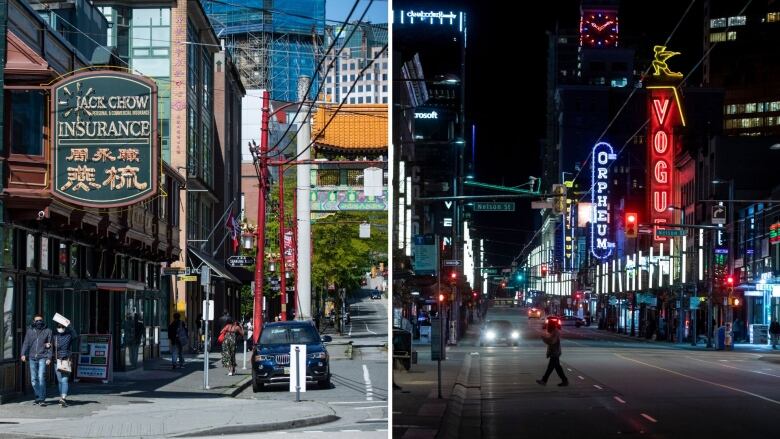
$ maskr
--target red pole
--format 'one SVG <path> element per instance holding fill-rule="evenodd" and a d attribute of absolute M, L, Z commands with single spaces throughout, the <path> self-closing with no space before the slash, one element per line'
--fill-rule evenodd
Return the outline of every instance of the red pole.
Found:
<path fill-rule="evenodd" d="M 279 235 L 280 256 L 281 260 L 279 266 L 281 293 L 280 297 L 281 301 L 281 321 L 287 321 L 287 315 L 286 300 L 287 296 L 286 289 L 286 279 L 285 236 L 284 196 L 284 166 L 279 166 Z"/>
<path fill-rule="evenodd" d="M 258 155 L 260 170 L 260 179 L 258 193 L 258 214 L 257 237 L 257 251 L 256 262 L 255 283 L 253 326 L 253 341 L 257 344 L 263 325 L 263 292 L 265 244 L 266 200 L 266 193 L 268 189 L 266 183 L 267 179 L 267 163 L 268 139 L 270 111 L 269 95 L 267 91 L 263 91 L 263 98 L 261 136 L 260 150 Z"/>

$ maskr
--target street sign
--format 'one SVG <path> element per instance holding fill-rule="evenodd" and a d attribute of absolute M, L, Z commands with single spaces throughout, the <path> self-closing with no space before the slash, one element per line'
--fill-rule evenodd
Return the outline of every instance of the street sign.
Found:
<path fill-rule="evenodd" d="M 208 287 L 210 284 L 211 277 L 210 274 L 210 267 L 208 266 L 204 266 L 201 268 L 200 281 L 201 286 Z"/>
<path fill-rule="evenodd" d="M 481 271 L 487 275 L 497 275 L 498 273 L 498 268 L 494 267 L 485 267 L 487 268 L 482 268 Z"/>
<path fill-rule="evenodd" d="M 204 314 L 202 314 L 208 316 L 207 320 L 212 321 L 214 320 L 214 300 L 209 300 L 207 305 L 207 301 L 203 299 L 202 304 L 202 309 Z M 208 310 L 207 314 L 206 313 Z"/>
<path fill-rule="evenodd" d="M 553 207 L 553 203 L 550 201 L 532 201 L 531 206 L 532 209 L 550 209 Z"/>
<path fill-rule="evenodd" d="M 481 212 L 489 212 L 506 211 L 510 212 L 515 211 L 515 202 L 475 202 L 473 208 L 474 206 L 474 211 Z"/>
<path fill-rule="evenodd" d="M 711 216 L 712 224 L 717 225 L 721 225 L 726 224 L 726 206 L 714 205 L 712 207 L 712 212 Z"/>
<path fill-rule="evenodd" d="M 443 263 L 444 266 L 452 266 L 457 267 L 462 265 L 462 261 L 460 260 L 444 260 Z"/>
<path fill-rule="evenodd" d="M 256 258 L 252 256 L 231 256 L 227 261 L 228 265 L 232 267 L 245 267 L 255 265 Z"/>
<path fill-rule="evenodd" d="M 162 275 L 165 276 L 176 276 L 185 271 L 182 267 L 163 267 L 162 270 Z"/>
<path fill-rule="evenodd" d="M 687 232 L 683 229 L 673 229 L 659 228 L 656 232 L 657 236 L 668 237 L 676 237 L 685 236 Z"/>
<path fill-rule="evenodd" d="M 199 278 L 195 275 L 184 275 L 178 277 L 178 280 L 185 282 L 196 282 L 198 279 Z"/>

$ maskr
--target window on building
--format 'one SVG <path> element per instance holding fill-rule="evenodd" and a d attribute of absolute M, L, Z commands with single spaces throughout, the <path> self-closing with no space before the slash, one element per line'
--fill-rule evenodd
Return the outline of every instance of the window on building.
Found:
<path fill-rule="evenodd" d="M 362 93 L 363 91 L 363 85 L 358 85 L 357 90 L 357 91 Z"/>
<path fill-rule="evenodd" d="M 43 147 L 45 97 L 42 91 L 36 90 L 9 90 L 11 103 L 10 120 L 11 126 L 9 132 L 8 139 L 11 146 L 11 153 L 29 155 L 42 155 Z"/>
<path fill-rule="evenodd" d="M 769 12 L 768 14 L 767 12 L 767 17 L 766 21 L 769 22 L 780 22 L 780 12 Z"/>
<path fill-rule="evenodd" d="M 382 91 L 385 92 L 387 92 L 387 85 L 383 85 L 382 87 Z"/>
<path fill-rule="evenodd" d="M 382 80 L 385 81 L 387 80 L 387 74 L 385 73 L 383 74 L 382 75 Z"/>
<path fill-rule="evenodd" d="M 365 74 L 366 80 L 372 80 L 372 74 L 370 73 Z"/>
<path fill-rule="evenodd" d="M 737 39 L 737 33 L 734 31 L 729 31 L 727 34 L 727 40 L 729 41 L 733 41 Z"/>
<path fill-rule="evenodd" d="M 710 28 L 721 28 L 726 27 L 728 22 L 726 17 L 722 18 L 710 19 Z"/>
<path fill-rule="evenodd" d="M 746 104 L 745 105 L 745 112 L 748 113 L 752 113 L 756 112 L 756 103 L 748 103 Z"/>
<path fill-rule="evenodd" d="M 336 169 L 322 169 L 317 171 L 317 186 L 336 186 L 340 185 L 340 171 Z"/>
<path fill-rule="evenodd" d="M 350 75 L 349 76 L 349 81 L 354 82 L 355 80 L 355 76 L 356 75 L 352 74 Z"/>
<path fill-rule="evenodd" d="M 371 92 L 372 90 L 372 86 L 370 85 L 366 85 L 365 89 L 367 92 Z"/>
<path fill-rule="evenodd" d="M 352 97 L 349 99 L 349 103 L 351 104 L 355 104 L 355 99 L 356 98 Z"/>
<path fill-rule="evenodd" d="M 131 39 L 131 58 L 133 68 L 150 77 L 170 77 L 170 9 L 133 9 L 132 23 L 130 31 Z"/>
<path fill-rule="evenodd" d="M 736 105 L 732 104 L 730 104 L 725 106 L 725 113 L 728 114 L 736 114 Z"/>
<path fill-rule="evenodd" d="M 326 87 L 326 94 L 330 95 L 331 93 L 332 95 L 332 89 L 328 87 L 327 89 Z"/>
<path fill-rule="evenodd" d="M 363 104 L 364 98 L 362 97 L 358 97 L 358 102 L 356 103 L 360 104 Z"/>
<path fill-rule="evenodd" d="M 715 33 L 711 33 L 709 37 L 709 41 L 712 43 L 718 42 L 722 42 L 726 41 L 726 33 L 724 32 L 719 32 Z"/>
<path fill-rule="evenodd" d="M 348 87 L 342 87 L 342 92 L 343 94 L 347 94 L 348 92 Z"/>
<path fill-rule="evenodd" d="M 327 76 L 326 79 L 326 83 L 331 83 L 331 76 Z"/>
<path fill-rule="evenodd" d="M 366 103 L 372 103 L 372 98 L 373 97 L 370 96 L 366 97 Z"/>
<path fill-rule="evenodd" d="M 767 102 L 767 111 L 773 112 L 778 111 L 780 111 L 780 101 L 773 101 L 771 102 Z"/>
<path fill-rule="evenodd" d="M 388 103 L 388 99 L 386 96 L 382 98 L 382 103 Z"/>
<path fill-rule="evenodd" d="M 780 116 L 770 116 L 766 118 L 766 124 L 767 126 L 771 126 L 780 125 Z"/>
<path fill-rule="evenodd" d="M 9 360 L 15 358 L 14 351 L 14 304 L 15 286 L 14 277 L 5 275 L 0 278 L 0 306 L 2 306 L 2 321 L 0 321 L 0 359 L 5 360 Z"/>
<path fill-rule="evenodd" d="M 347 82 L 348 78 L 348 76 L 346 75 L 342 75 L 341 80 L 342 78 L 342 83 Z"/>
<path fill-rule="evenodd" d="M 746 16 L 733 16 L 728 18 L 728 26 L 741 26 L 746 24 Z"/>
<path fill-rule="evenodd" d="M 617 79 L 612 79 L 610 82 L 611 87 L 619 88 L 628 86 L 627 85 L 627 78 L 621 78 Z"/>

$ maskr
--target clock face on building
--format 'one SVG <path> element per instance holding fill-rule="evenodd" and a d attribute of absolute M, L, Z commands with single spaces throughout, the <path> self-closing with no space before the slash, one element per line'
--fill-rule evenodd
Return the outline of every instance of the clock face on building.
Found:
<path fill-rule="evenodd" d="M 584 13 L 581 18 L 580 35 L 582 46 L 598 48 L 601 47 L 616 47 L 618 39 L 618 20 L 617 15 L 613 12 L 603 12 L 589 11 Z"/>

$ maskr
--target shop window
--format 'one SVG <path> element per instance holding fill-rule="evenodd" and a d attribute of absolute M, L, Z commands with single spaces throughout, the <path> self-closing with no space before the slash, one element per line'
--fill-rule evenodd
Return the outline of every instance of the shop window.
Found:
<path fill-rule="evenodd" d="M 13 350 L 14 346 L 14 301 L 15 289 L 14 278 L 10 276 L 3 276 L 0 280 L 0 305 L 2 313 L 0 317 L 0 359 L 7 360 L 15 358 Z"/>
<path fill-rule="evenodd" d="M 11 154 L 42 155 L 43 145 L 45 98 L 43 92 L 36 90 L 12 90 L 10 92 L 11 101 L 9 142 L 11 146 Z"/>

